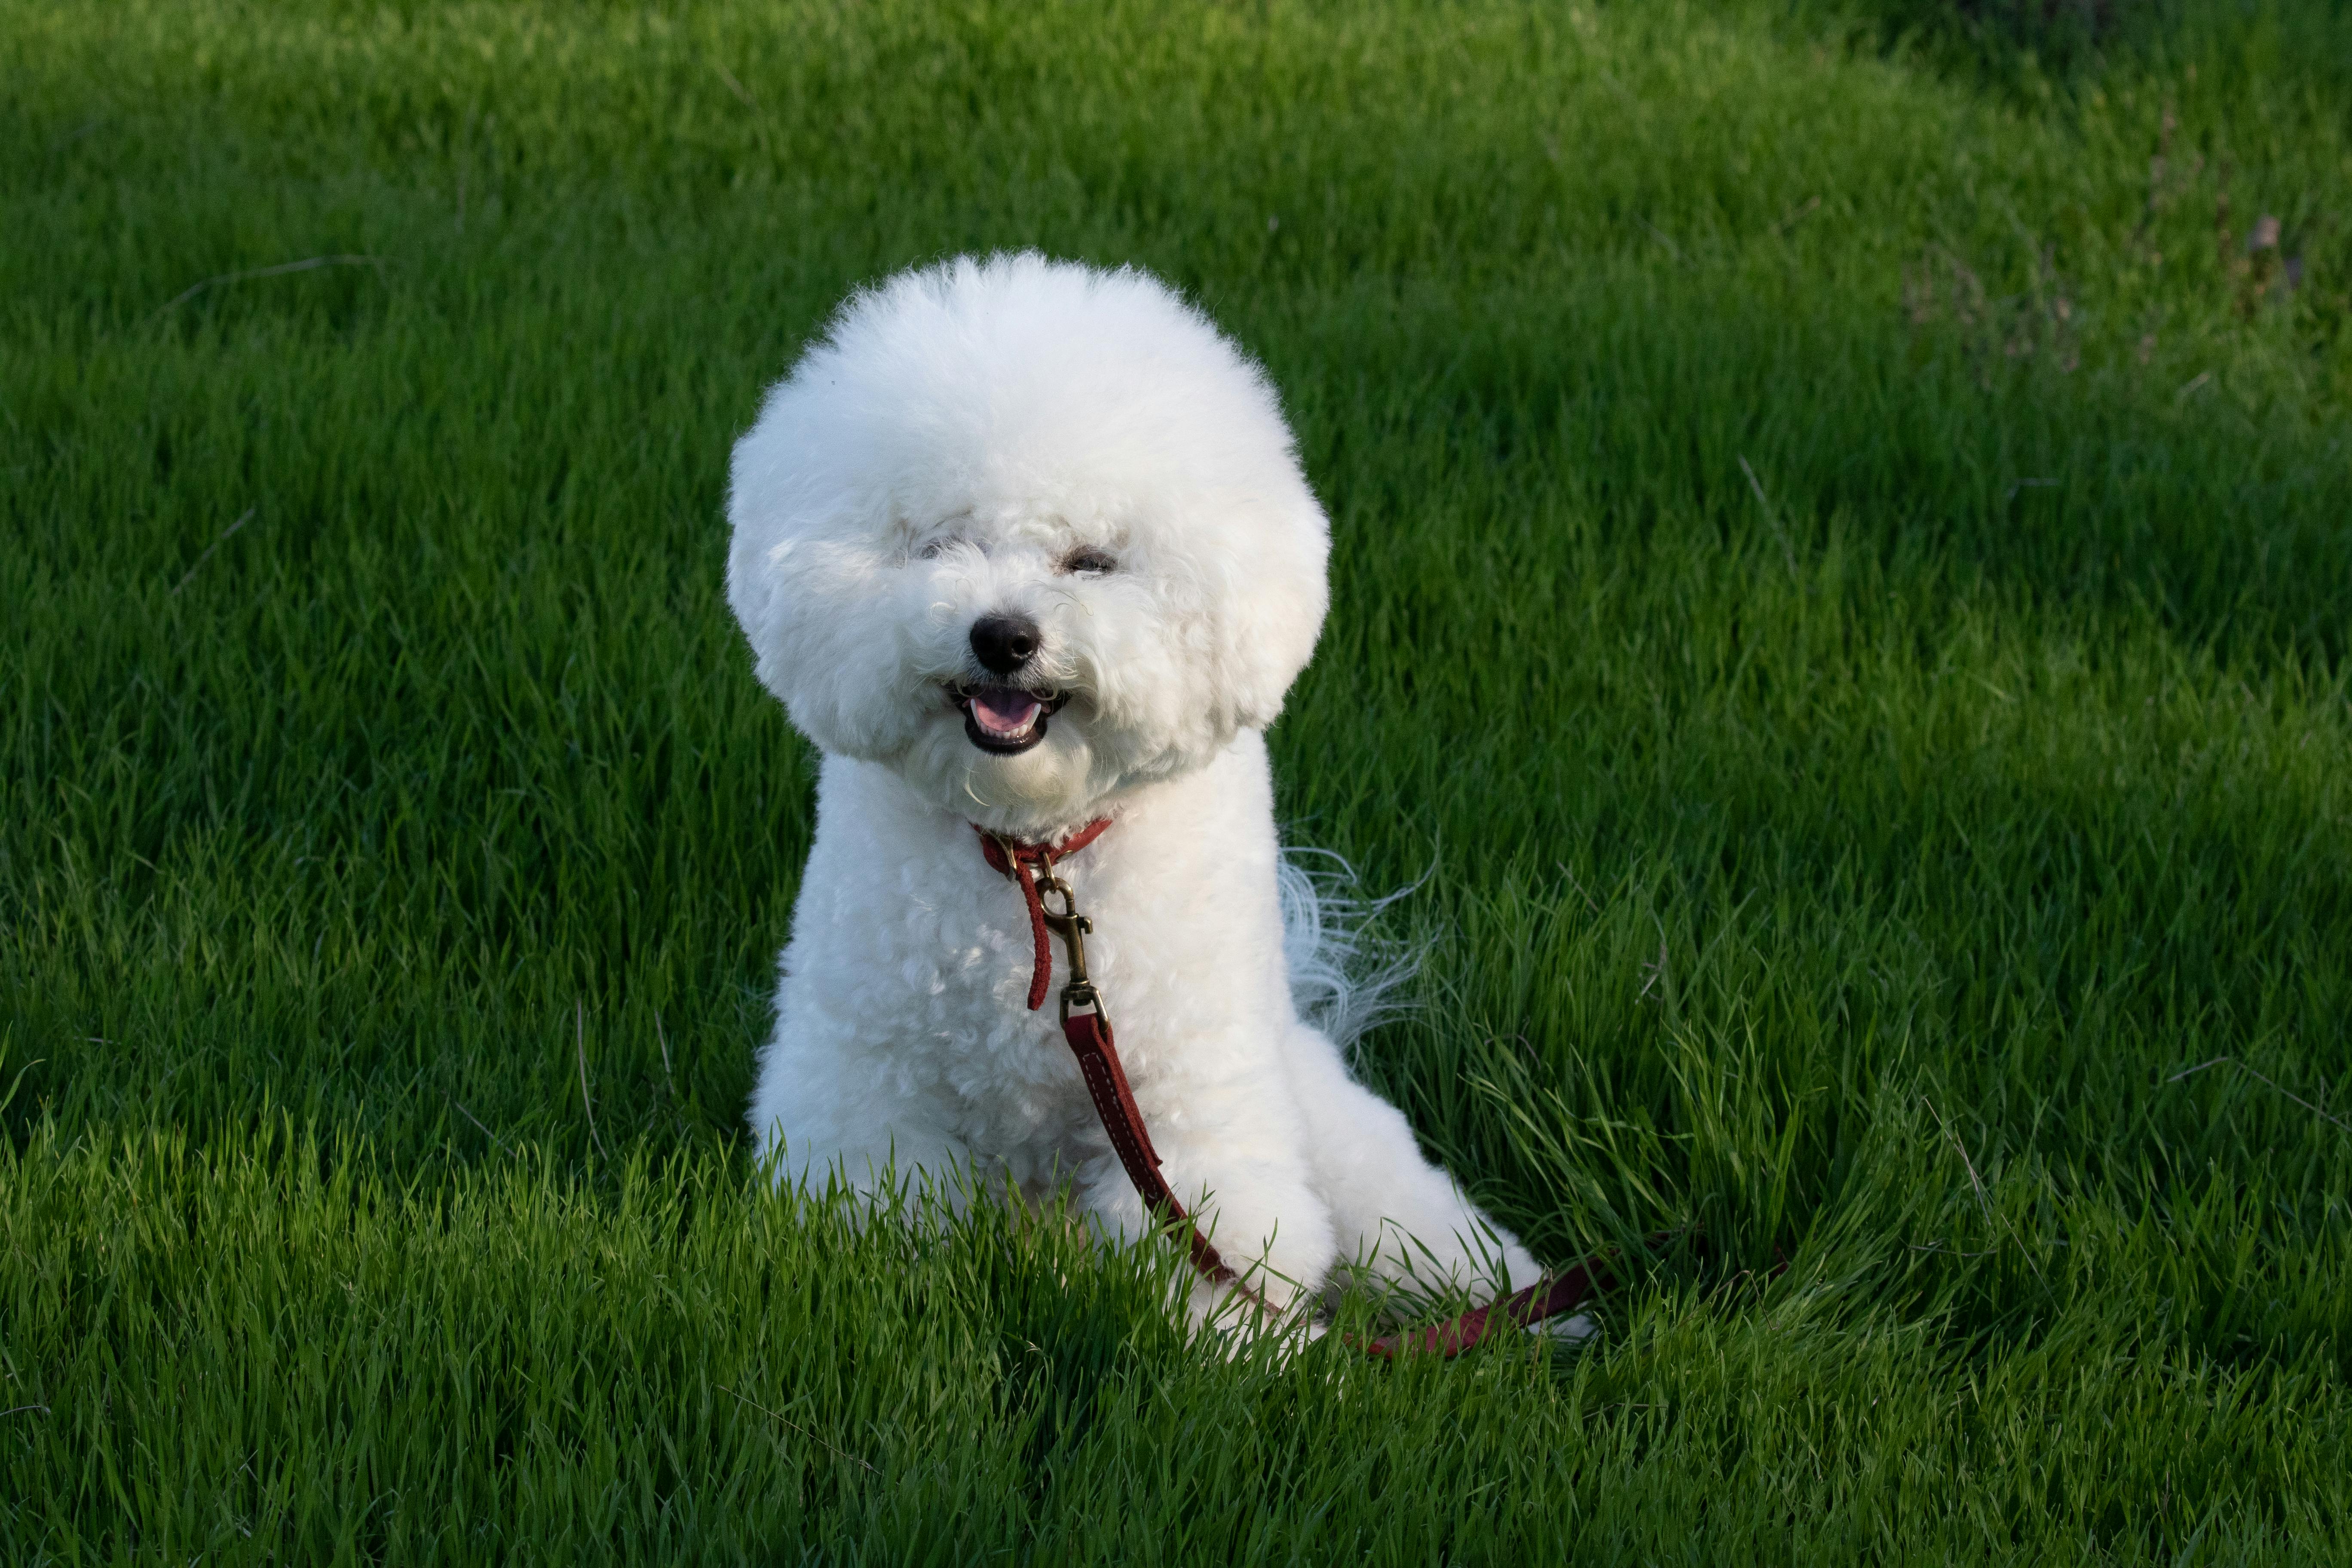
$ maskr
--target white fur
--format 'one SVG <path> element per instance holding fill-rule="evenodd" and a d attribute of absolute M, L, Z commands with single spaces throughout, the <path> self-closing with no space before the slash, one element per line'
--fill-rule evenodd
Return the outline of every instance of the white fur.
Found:
<path fill-rule="evenodd" d="M 1327 929 L 1308 878 L 1283 873 L 1263 733 L 1314 647 L 1327 606 L 1328 529 L 1265 374 L 1163 284 L 1133 268 L 1105 272 L 1024 254 L 907 272 L 849 300 L 734 449 L 728 590 L 765 683 L 821 752 L 816 833 L 780 970 L 774 1037 L 762 1054 L 750 1124 L 783 1180 L 834 1173 L 866 1189 L 890 1169 L 1011 1185 L 1034 1200 L 1063 1184 L 1105 1235 L 1139 1236 L 1146 1216 L 1097 1121 L 1054 1011 L 1025 1009 L 1034 951 L 1020 891 L 986 866 L 972 825 L 1047 842 L 1107 814 L 1114 826 L 1063 866 L 1095 928 L 1087 946 L 1128 1074 L 1171 1183 L 1228 1258 L 1283 1304 L 1318 1289 L 1349 1259 L 1425 1288 L 1531 1281 L 1536 1265 L 1423 1158 L 1402 1115 L 1353 1079 L 1332 1037 L 1301 1015 L 1349 1030 L 1369 998 L 1347 986 L 1345 926 Z M 949 687 L 986 678 L 969 640 L 977 618 L 1026 615 L 1043 633 L 1031 671 L 1069 699 L 1031 751 L 1002 757 L 971 743 Z M 1058 570 L 1081 545 L 1117 558 L 1101 575 Z"/>

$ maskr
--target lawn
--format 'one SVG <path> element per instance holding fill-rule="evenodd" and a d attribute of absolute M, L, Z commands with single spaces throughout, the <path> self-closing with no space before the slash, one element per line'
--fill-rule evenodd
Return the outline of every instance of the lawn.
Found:
<path fill-rule="evenodd" d="M 2352 18 L 2331 2 L 2089 6 L 1767 4 L 646 5 L 0 0 L 0 1560 L 110 1562 L 2343 1563 L 2352 1546 Z M 738 1135 L 770 976 L 809 838 L 812 757 L 756 685 L 720 596 L 726 456 L 761 394 L 851 286 L 942 253 L 1022 246 L 1160 270 L 1269 366 L 1336 527 L 1334 617 L 1272 741 L 1289 837 L 1345 854 L 1428 955 L 1411 1013 L 1365 1039 L 1360 1064 L 1489 1206 L 1554 1262 L 1616 1247 L 1624 1278 L 1588 1348 L 1367 1365 L 1331 1340 L 1289 1359 L 1193 1345 L 1158 1309 L 1173 1249 L 1105 1256 L 998 1213 L 856 1226 L 838 1204 L 766 1194 Z"/>

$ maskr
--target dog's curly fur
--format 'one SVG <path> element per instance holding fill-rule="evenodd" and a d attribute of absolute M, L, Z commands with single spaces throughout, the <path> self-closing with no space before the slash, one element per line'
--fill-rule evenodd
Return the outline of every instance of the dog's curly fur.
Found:
<path fill-rule="evenodd" d="M 1422 1155 L 1404 1117 L 1350 1077 L 1339 1042 L 1303 1018 L 1285 944 L 1282 872 L 1264 731 L 1314 648 L 1327 608 L 1328 529 L 1265 374 L 1166 286 L 1133 268 L 1107 272 L 1026 255 L 953 261 L 901 275 L 852 298 L 768 400 L 733 454 L 728 592 L 765 683 L 822 753 L 815 837 L 780 968 L 774 1037 L 762 1054 L 750 1122 L 784 1178 L 833 1173 L 866 1188 L 892 1169 L 1009 1186 L 1039 1199 L 1062 1184 L 1106 1235 L 1139 1236 L 1146 1216 L 1099 1124 L 1051 1009 L 1028 1011 L 1032 939 L 1021 894 L 984 863 L 973 826 L 1047 843 L 1101 816 L 1114 826 L 1064 868 L 1095 928 L 1088 953 L 1167 1177 L 1223 1252 L 1280 1304 L 1299 1300 L 1349 1259 L 1418 1285 L 1492 1286 L 1534 1279 L 1535 1263 Z"/>

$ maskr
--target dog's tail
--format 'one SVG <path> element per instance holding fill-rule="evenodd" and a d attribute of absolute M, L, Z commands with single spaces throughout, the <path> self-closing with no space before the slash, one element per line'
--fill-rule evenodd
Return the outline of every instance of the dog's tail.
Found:
<path fill-rule="evenodd" d="M 1278 860 L 1278 884 L 1286 956 L 1294 1004 L 1302 1019 L 1325 1032 L 1344 1051 L 1373 1026 L 1411 1009 L 1403 992 L 1419 969 L 1419 952 L 1372 933 L 1369 928 L 1378 914 L 1413 890 L 1411 887 L 1374 900 L 1356 896 L 1357 876 L 1347 860 L 1332 851 L 1286 846 Z"/>

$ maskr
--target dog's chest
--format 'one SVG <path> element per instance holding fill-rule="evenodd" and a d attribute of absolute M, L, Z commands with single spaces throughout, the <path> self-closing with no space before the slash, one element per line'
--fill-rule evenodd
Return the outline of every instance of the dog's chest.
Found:
<path fill-rule="evenodd" d="M 887 908 L 845 919 L 825 945 L 845 955 L 864 948 L 868 973 L 856 1005 L 908 1088 L 924 1087 L 936 1095 L 961 1135 L 979 1144 L 1058 1135 L 1089 1115 L 1082 1079 L 1061 1036 L 1054 995 L 1036 1012 L 1025 1005 L 1036 956 L 1025 904 L 1016 885 L 987 870 L 974 849 L 974 867 L 930 867 L 929 886 L 911 876 Z M 1067 977 L 1058 952 L 1054 958 L 1054 988 Z M 1114 963 L 1116 943 L 1104 943 L 1104 963 Z"/>
<path fill-rule="evenodd" d="M 1058 990 L 1069 976 L 1064 944 L 1049 939 L 1049 977 L 1041 1008 L 1027 1007 L 1039 952 L 1020 884 L 992 869 L 974 830 L 908 804 L 892 783 L 855 765 L 829 765 L 819 792 L 819 829 L 803 880 L 786 964 L 783 1035 L 834 1044 L 847 1102 L 869 1105 L 868 1119 L 898 1115 L 894 1103 L 980 1153 L 1006 1160 L 1088 1153 L 1106 1141 L 1058 1019 Z M 1152 1115 L 1181 1125 L 1202 1085 L 1273 1047 L 1289 1013 L 1264 766 L 1246 756 L 1208 775 L 1185 779 L 1055 865 L 1090 925 L 1086 952 L 1129 1081 Z"/>
<path fill-rule="evenodd" d="M 1088 1153 L 1104 1139 L 1077 1067 L 1059 1027 L 1058 993 L 1068 978 L 1067 952 L 1058 940 L 1048 943 L 1049 982 L 1042 1008 L 1027 1007 L 1038 950 L 1019 886 L 986 868 L 974 850 L 974 868 L 936 864 L 905 879 L 885 918 L 872 906 L 834 928 L 827 945 L 845 954 L 865 948 L 870 978 L 857 1004 L 886 1048 L 902 1088 L 926 1094 L 958 1137 L 978 1151 L 1013 1160 L 1025 1151 Z M 1081 856 L 1063 868 L 1094 929 L 1086 940 L 1088 967 L 1114 1022 L 1125 1067 L 1139 1092 L 1148 1092 L 1176 1057 L 1175 1044 L 1185 1036 L 1199 1039 L 1231 1000 L 1232 963 L 1203 949 L 1203 938 L 1223 934 L 1185 899 L 1165 899 L 1150 880 Z"/>

